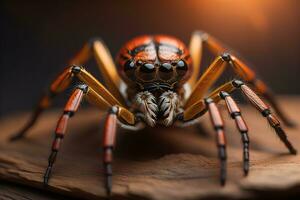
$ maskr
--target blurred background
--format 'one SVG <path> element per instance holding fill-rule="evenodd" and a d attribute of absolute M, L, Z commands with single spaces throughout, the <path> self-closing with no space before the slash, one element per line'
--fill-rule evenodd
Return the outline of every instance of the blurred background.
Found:
<path fill-rule="evenodd" d="M 121 1 L 52 1 L 48 3 L 40 1 L 33 2 L 27 1 L 1 1 L 0 20 L 1 26 L 0 81 L 1 85 L 0 102 L 0 115 L 8 114 L 31 109 L 44 89 L 49 85 L 51 81 L 65 66 L 68 60 L 82 47 L 84 43 L 92 37 L 100 37 L 104 40 L 114 56 L 126 41 L 140 34 L 150 34 L 161 33 L 174 35 L 188 44 L 191 33 L 196 30 L 203 30 L 211 34 L 231 47 L 254 65 L 256 70 L 273 89 L 277 94 L 300 94 L 299 78 L 300 70 L 300 11 L 300 2 L 296 0 L 190 0 Z M 94 74 L 99 77 L 93 60 L 85 66 Z M 205 60 L 204 67 L 208 65 L 211 60 Z"/>

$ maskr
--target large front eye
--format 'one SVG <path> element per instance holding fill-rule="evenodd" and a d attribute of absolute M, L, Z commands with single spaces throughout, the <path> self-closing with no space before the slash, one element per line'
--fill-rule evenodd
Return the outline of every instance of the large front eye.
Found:
<path fill-rule="evenodd" d="M 160 71 L 163 72 L 171 72 L 172 70 L 172 65 L 169 63 L 163 63 L 160 67 Z"/>
<path fill-rule="evenodd" d="M 142 80 L 147 81 L 149 81 L 155 78 L 155 66 L 153 64 L 149 63 L 145 63 L 140 66 L 140 70 L 138 71 L 140 71 L 139 76 Z"/>
<path fill-rule="evenodd" d="M 142 65 L 140 69 L 142 72 L 149 73 L 153 72 L 155 69 L 154 65 L 149 63 L 146 63 Z"/>
<path fill-rule="evenodd" d="M 186 73 L 188 69 L 188 67 L 185 61 L 181 60 L 179 61 L 178 61 L 176 65 L 176 69 L 177 73 L 180 78 L 184 76 Z"/>
<path fill-rule="evenodd" d="M 163 63 L 159 68 L 159 75 L 162 80 L 170 80 L 173 76 L 173 66 L 169 63 Z"/>

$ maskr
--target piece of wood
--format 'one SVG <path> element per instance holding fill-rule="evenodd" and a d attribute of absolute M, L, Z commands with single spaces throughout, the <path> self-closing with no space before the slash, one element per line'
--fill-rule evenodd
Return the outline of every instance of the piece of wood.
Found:
<path fill-rule="evenodd" d="M 279 198 L 288 194 L 300 195 L 300 156 L 289 155 L 287 150 L 277 137 L 261 114 L 248 106 L 242 106 L 241 111 L 249 127 L 250 145 L 250 172 L 248 177 L 243 177 L 242 162 L 242 147 L 240 135 L 235 126 L 234 121 L 229 118 L 225 106 L 221 106 L 224 118 L 227 143 L 228 167 L 227 183 L 225 187 L 219 186 L 219 165 L 213 132 L 207 115 L 200 120 L 203 126 L 201 130 L 197 126 L 179 129 L 171 128 L 149 129 L 138 132 L 118 131 L 115 155 L 113 183 L 113 196 L 117 199 L 155 199 L 159 200 L 200 199 L 238 199 L 242 198 L 246 199 L 270 195 Z M 22 126 L 28 118 L 28 114 L 19 114 L 2 119 L 0 125 L 1 129 L 0 140 L 0 178 L 12 182 L 16 182 L 28 186 L 83 199 L 100 199 L 105 197 L 105 192 L 103 184 L 101 153 L 101 143 L 103 123 L 102 114 L 93 109 L 82 109 L 70 121 L 66 135 L 54 167 L 49 187 L 45 188 L 42 183 L 44 171 L 46 167 L 55 128 L 61 112 L 53 111 L 47 112 L 30 132 L 25 139 L 13 143 L 8 142 L 8 137 Z M 300 123 L 299 97 L 289 97 L 280 102 L 291 118 Z M 292 143 L 300 150 L 300 129 L 291 129 L 285 128 Z M 3 197 L 3 191 L 8 191 L 1 189 L 0 193 Z"/>

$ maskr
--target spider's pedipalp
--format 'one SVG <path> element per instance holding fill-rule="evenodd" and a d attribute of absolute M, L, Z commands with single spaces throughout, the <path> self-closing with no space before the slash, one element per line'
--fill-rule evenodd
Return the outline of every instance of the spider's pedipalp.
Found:
<path fill-rule="evenodd" d="M 171 91 L 165 91 L 159 98 L 159 109 L 161 113 L 163 120 L 163 124 L 166 126 L 170 126 L 173 122 L 179 112 L 180 104 L 180 100 L 178 96 L 175 92 Z"/>
<path fill-rule="evenodd" d="M 148 125 L 152 127 L 155 126 L 158 112 L 158 108 L 156 98 L 153 94 L 147 91 L 142 91 L 144 92 L 140 92 L 136 95 L 134 103 L 134 107 L 141 112 L 142 112 L 143 116 L 142 114 L 143 119 Z"/>

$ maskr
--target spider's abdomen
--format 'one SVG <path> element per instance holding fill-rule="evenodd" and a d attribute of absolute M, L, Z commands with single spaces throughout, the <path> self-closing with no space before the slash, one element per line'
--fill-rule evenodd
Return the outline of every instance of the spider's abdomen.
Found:
<path fill-rule="evenodd" d="M 127 43 L 121 50 L 117 58 L 117 63 L 121 77 L 130 85 L 134 84 L 142 90 L 154 88 L 158 87 L 159 88 L 173 89 L 182 85 L 190 77 L 192 70 L 191 58 L 188 50 L 182 42 L 174 37 L 161 35 L 155 35 L 153 36 L 142 36 L 135 38 Z"/>

